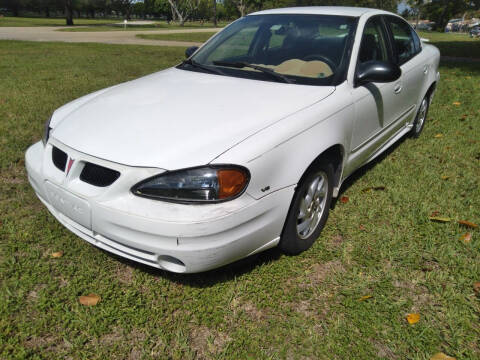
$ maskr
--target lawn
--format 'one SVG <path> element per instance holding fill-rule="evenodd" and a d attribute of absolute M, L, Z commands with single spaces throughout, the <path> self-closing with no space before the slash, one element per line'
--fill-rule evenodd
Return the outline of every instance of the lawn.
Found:
<path fill-rule="evenodd" d="M 215 32 L 203 32 L 199 33 L 184 33 L 162 34 L 139 34 L 135 36 L 144 39 L 154 40 L 175 41 L 198 42 L 204 42 L 217 33 Z"/>
<path fill-rule="evenodd" d="M 463 57 L 480 59 L 480 38 L 470 38 L 468 34 L 456 33 L 423 32 L 418 34 L 423 38 L 429 39 L 431 43 L 438 47 L 440 49 L 442 56 Z"/>
<path fill-rule="evenodd" d="M 77 32 L 88 32 L 111 31 L 121 31 L 154 30 L 163 30 L 161 29 L 170 30 L 195 29 L 203 29 L 214 28 L 213 23 L 187 22 L 184 26 L 180 26 L 178 23 L 168 23 L 164 21 L 159 21 L 151 25 L 127 25 L 126 29 L 122 26 L 116 25 L 106 25 L 96 26 L 94 25 L 86 27 L 75 27 L 58 29 L 58 31 Z M 217 27 L 220 28 L 225 26 L 229 23 L 223 22 L 219 22 Z"/>
<path fill-rule="evenodd" d="M 0 355 L 1 359 L 46 358 L 102 359 L 111 358 L 161 358 L 182 359 L 205 358 L 236 359 L 428 359 L 439 351 L 460 359 L 480 359 L 480 299 L 472 287 L 480 278 L 480 230 L 463 228 L 456 219 L 480 223 L 480 63 L 449 63 L 441 67 L 442 78 L 424 132 L 418 140 L 406 139 L 376 162 L 356 174 L 346 185 L 320 238 L 309 251 L 295 257 L 284 256 L 275 249 L 234 265 L 204 274 L 177 275 L 151 269 L 116 258 L 89 245 L 62 227 L 36 198 L 26 178 L 23 159 L 26 148 L 41 137 L 44 122 L 55 108 L 86 93 L 171 66 L 183 59 L 183 48 L 0 41 L 0 214 Z M 97 293 L 102 299 L 95 307 L 85 307 L 79 304 L 78 297 L 91 293 Z M 405 318 L 408 313 L 420 313 L 420 322 L 410 326 Z M 439 223 L 428 220 L 431 215 L 452 218 L 451 222 Z M 63 256 L 53 259 L 50 254 L 63 250 Z M 460 239 L 467 231 L 472 235 L 470 241 Z"/>
<path fill-rule="evenodd" d="M 15 17 L 0 17 L 0 27 L 26 27 L 49 26 L 65 26 L 66 24 L 65 18 L 37 18 Z M 74 19 L 74 24 L 77 25 L 96 25 L 96 26 L 109 24 L 114 23 L 121 22 L 121 20 L 117 19 Z"/>

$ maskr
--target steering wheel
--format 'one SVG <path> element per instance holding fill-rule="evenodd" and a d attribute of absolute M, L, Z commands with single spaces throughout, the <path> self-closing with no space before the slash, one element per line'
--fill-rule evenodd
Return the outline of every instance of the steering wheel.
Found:
<path fill-rule="evenodd" d="M 322 55 L 318 54 L 312 54 L 303 58 L 302 60 L 306 61 L 310 61 L 317 60 L 321 61 L 327 64 L 330 68 L 333 74 L 334 73 L 335 75 L 337 68 L 337 67 L 335 63 L 330 59 Z"/>

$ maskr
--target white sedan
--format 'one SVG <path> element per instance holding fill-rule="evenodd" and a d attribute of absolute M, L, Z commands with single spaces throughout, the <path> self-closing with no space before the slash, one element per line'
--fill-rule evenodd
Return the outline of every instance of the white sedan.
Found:
<path fill-rule="evenodd" d="M 175 67 L 87 95 L 57 109 L 46 124 L 43 140 L 31 146 L 26 153 L 26 165 L 31 185 L 42 202 L 64 226 L 93 245 L 129 259 L 173 272 L 186 273 L 206 271 L 276 246 L 288 254 L 297 254 L 311 247 L 326 223 L 332 198 L 337 197 L 343 181 L 358 168 L 372 160 L 407 133 L 417 138 L 422 130 L 438 79 L 439 51 L 433 46 L 422 42 L 408 23 L 395 14 L 373 9 L 338 7 L 305 7 L 261 11 L 239 19 L 209 40 L 203 47 L 187 49 L 187 60 Z"/>

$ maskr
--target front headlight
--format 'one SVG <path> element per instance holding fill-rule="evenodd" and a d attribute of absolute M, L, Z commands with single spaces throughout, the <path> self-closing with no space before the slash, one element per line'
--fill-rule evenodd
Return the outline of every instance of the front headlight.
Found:
<path fill-rule="evenodd" d="M 50 117 L 46 122 L 44 126 L 44 131 L 43 135 L 42 140 L 44 146 L 47 144 L 50 134 L 51 129 L 50 124 L 52 117 Z"/>
<path fill-rule="evenodd" d="M 181 170 L 169 172 L 150 178 L 139 183 L 132 188 L 132 192 L 136 195 L 153 199 L 173 202 L 186 203 L 210 203 L 231 200 L 241 195 L 247 187 L 250 177 L 250 175 L 247 169 L 239 166 L 227 165 L 215 165 Z"/>

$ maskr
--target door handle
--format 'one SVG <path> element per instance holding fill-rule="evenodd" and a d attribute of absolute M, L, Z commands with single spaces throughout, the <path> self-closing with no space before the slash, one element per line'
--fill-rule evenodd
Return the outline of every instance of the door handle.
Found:
<path fill-rule="evenodd" d="M 402 85 L 403 84 L 399 83 L 395 85 L 394 89 L 394 93 L 397 94 L 401 93 L 402 89 Z"/>

